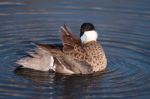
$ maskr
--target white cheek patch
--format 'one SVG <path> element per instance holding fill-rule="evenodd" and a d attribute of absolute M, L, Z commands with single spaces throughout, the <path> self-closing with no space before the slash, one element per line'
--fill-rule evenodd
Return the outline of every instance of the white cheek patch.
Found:
<path fill-rule="evenodd" d="M 96 41 L 98 36 L 97 32 L 93 30 L 91 31 L 85 31 L 83 35 L 82 34 L 81 39 L 82 43 L 86 43 L 92 41 Z"/>
<path fill-rule="evenodd" d="M 86 41 L 87 37 L 85 34 L 83 34 L 80 39 L 81 39 L 82 43 L 84 43 Z"/>

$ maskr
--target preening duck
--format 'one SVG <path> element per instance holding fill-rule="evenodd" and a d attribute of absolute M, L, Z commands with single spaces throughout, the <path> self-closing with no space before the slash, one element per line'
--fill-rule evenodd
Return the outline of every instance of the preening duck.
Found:
<path fill-rule="evenodd" d="M 61 35 L 62 45 L 58 45 L 42 44 L 37 43 L 34 51 L 28 53 L 29 55 L 18 60 L 16 63 L 20 65 L 24 68 L 28 68 L 41 71 L 47 71 L 51 70 L 57 73 L 68 74 L 90 74 L 96 72 L 105 70 L 105 69 L 107 65 L 107 60 L 103 49 L 100 43 L 98 41 L 97 43 L 98 34 L 95 29 L 94 25 L 90 23 L 84 23 L 81 25 L 80 32 L 80 38 L 75 35 L 68 26 L 65 25 L 61 27 L 60 28 Z"/>

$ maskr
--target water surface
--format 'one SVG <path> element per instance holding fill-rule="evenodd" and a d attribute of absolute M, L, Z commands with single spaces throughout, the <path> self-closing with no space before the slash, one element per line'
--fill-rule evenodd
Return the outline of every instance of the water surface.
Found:
<path fill-rule="evenodd" d="M 101 0 L 97 1 L 87 0 L 49 0 L 1 0 L 0 3 L 0 70 L 0 98 L 4 99 L 74 99 L 120 99 L 150 99 L 150 31 L 149 25 L 150 27 L 150 0 Z M 15 61 L 25 55 L 27 50 L 28 51 L 34 46 L 30 42 L 38 42 L 54 44 L 55 43 L 60 43 L 59 30 L 60 26 L 65 23 L 69 25 L 72 30 L 78 35 L 80 26 L 84 22 L 92 22 L 95 26 L 99 34 L 99 40 L 104 48 L 106 55 L 108 59 L 108 66 L 104 74 L 97 74 L 81 76 L 64 76 L 57 74 L 49 72 L 39 72 L 31 70 L 25 69 L 14 71 L 17 67 Z"/>

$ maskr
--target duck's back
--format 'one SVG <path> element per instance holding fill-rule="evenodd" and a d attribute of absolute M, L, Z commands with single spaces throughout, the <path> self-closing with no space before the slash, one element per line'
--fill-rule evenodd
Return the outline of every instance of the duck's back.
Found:
<path fill-rule="evenodd" d="M 89 43 L 83 45 L 82 47 L 80 46 L 75 46 L 74 51 L 70 52 L 65 52 L 65 56 L 63 56 L 63 61 L 67 63 L 65 64 L 69 64 L 70 65 L 66 67 L 77 74 L 78 73 L 83 74 L 87 74 L 95 72 L 104 70 L 106 68 L 107 62 L 104 52 L 100 44 L 94 41 L 91 42 L 87 42 Z"/>

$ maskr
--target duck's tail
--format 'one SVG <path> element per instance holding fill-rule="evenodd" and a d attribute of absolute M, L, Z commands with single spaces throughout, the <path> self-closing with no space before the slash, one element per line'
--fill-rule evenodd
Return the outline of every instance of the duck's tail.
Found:
<path fill-rule="evenodd" d="M 24 67 L 22 68 L 28 68 L 41 71 L 55 70 L 54 61 L 54 59 L 52 55 L 46 50 L 39 47 L 36 47 L 34 52 L 28 52 L 28 56 L 22 58 L 17 61 L 16 63 L 22 66 Z"/>

